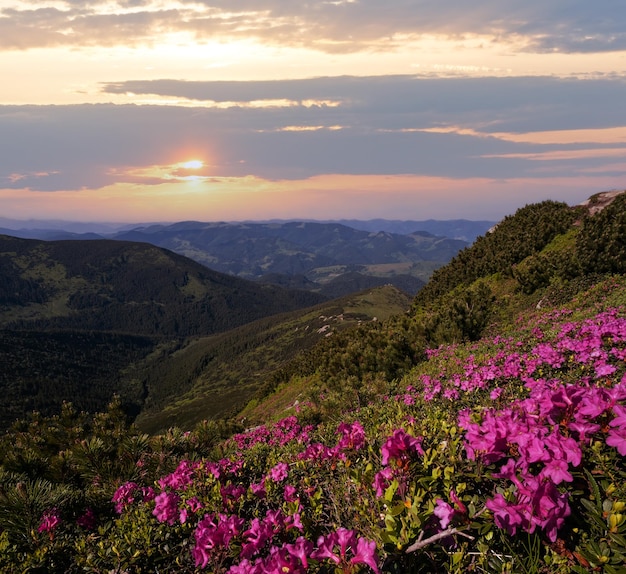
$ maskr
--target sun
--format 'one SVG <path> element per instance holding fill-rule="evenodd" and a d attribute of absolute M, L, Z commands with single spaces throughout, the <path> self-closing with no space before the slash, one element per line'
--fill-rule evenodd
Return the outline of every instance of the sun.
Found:
<path fill-rule="evenodd" d="M 179 164 L 182 168 L 189 169 L 199 169 L 203 167 L 203 161 L 199 160 L 188 160 L 190 161 L 183 162 Z"/>

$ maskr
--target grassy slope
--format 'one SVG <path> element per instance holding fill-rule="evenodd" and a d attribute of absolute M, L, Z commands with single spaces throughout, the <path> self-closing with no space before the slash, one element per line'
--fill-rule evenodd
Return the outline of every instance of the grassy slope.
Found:
<path fill-rule="evenodd" d="M 274 372 L 303 350 L 310 348 L 319 340 L 363 323 L 385 320 L 391 316 L 406 311 L 410 303 L 410 298 L 393 287 L 388 286 L 362 292 L 307 309 L 261 320 L 225 333 L 191 341 L 183 348 L 165 357 L 159 357 L 148 377 L 147 385 L 149 394 L 146 407 L 137 420 L 138 427 L 149 432 L 156 432 L 174 425 L 188 429 L 203 419 L 224 417 L 235 413 L 254 397 L 261 385 L 271 378 Z"/>

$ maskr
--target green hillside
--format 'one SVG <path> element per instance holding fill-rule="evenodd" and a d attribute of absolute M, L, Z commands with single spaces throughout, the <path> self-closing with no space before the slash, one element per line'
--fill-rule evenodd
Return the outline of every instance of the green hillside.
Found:
<path fill-rule="evenodd" d="M 626 193 L 604 193 L 577 208 L 550 201 L 523 207 L 442 267 L 405 312 L 370 320 L 374 307 L 387 308 L 398 294 L 390 289 L 365 294 L 323 314 L 286 315 L 272 324 L 261 321 L 233 331 L 188 343 L 159 363 L 171 384 L 160 397 L 161 421 L 179 419 L 186 423 L 149 436 L 126 419 L 117 402 L 93 418 L 67 405 L 54 417 L 35 415 L 9 429 L 0 442 L 0 567 L 3 571 L 258 574 L 262 572 L 421 574 L 441 572 L 624 574 L 626 559 L 626 329 Z M 259 375 L 267 367 L 244 409 L 227 418 L 203 420 L 189 427 L 195 416 L 231 399 L 220 387 L 225 378 Z M 289 354 L 290 334 L 315 329 L 320 337 L 298 345 L 299 353 Z M 247 366 L 234 375 L 234 364 L 221 361 L 229 352 Z M 175 381 L 192 368 L 177 398 Z M 157 429 L 163 423 L 146 417 L 141 424 Z M 340 314 L 358 323 L 342 330 Z"/>
<path fill-rule="evenodd" d="M 261 318 L 311 306 L 325 299 L 313 293 L 257 284 L 215 272 L 172 252 L 146 244 L 107 240 L 89 241 L 39 241 L 0 236 L 0 365 L 0 428 L 33 410 L 46 414 L 58 413 L 63 401 L 72 400 L 78 409 L 94 412 L 104 409 L 116 393 L 120 396 L 126 408 L 136 416 L 154 386 L 146 382 L 146 371 L 153 372 L 153 365 L 179 348 L 187 338 L 220 333 Z"/>
<path fill-rule="evenodd" d="M 314 349 L 307 358 L 300 358 L 299 376 L 313 377 L 316 393 L 349 393 L 358 398 L 358 387 L 364 379 L 379 376 L 386 382 L 399 378 L 424 359 L 424 351 L 432 346 L 478 340 L 484 333 L 506 328 L 520 312 L 532 308 L 564 303 L 608 273 L 625 273 L 626 255 L 623 239 L 626 235 L 626 193 L 614 198 L 608 206 L 591 216 L 589 207 L 570 207 L 565 204 L 550 201 L 529 205 L 503 220 L 490 232 L 462 251 L 448 264 L 435 271 L 431 279 L 415 298 L 409 314 L 395 317 L 383 323 L 362 328 L 353 338 L 350 334 L 325 341 Z M 590 206 L 602 201 L 603 194 L 591 198 Z M 355 383 L 356 390 L 346 381 Z"/>
<path fill-rule="evenodd" d="M 272 314 L 316 304 L 325 299 L 309 292 L 282 289 L 268 285 L 260 285 L 216 272 L 170 251 L 147 244 L 108 240 L 80 241 L 39 241 L 0 236 L 0 324 L 6 328 L 34 330 L 71 329 L 109 331 L 158 336 L 167 338 L 209 334 L 223 331 Z"/>

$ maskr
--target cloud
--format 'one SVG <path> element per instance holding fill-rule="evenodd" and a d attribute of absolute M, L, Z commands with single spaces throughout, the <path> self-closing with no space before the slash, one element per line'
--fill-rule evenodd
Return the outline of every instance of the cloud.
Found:
<path fill-rule="evenodd" d="M 231 82 L 135 81 L 104 85 L 105 89 L 190 98 L 196 101 L 236 102 L 230 107 L 135 106 L 106 104 L 65 106 L 0 106 L 0 188 L 49 191 L 95 189 L 119 183 L 159 184 L 186 177 L 254 177 L 266 180 L 301 180 L 324 174 L 377 175 L 409 175 L 452 178 L 513 178 L 570 177 L 582 171 L 600 173 L 604 164 L 615 174 L 620 157 L 626 157 L 626 110 L 623 105 L 624 79 L 581 80 L 548 78 L 428 78 L 412 76 L 342 77 L 270 82 Z M 201 172 L 183 173 L 176 165 L 194 158 L 205 162 Z M 282 107 L 245 107 L 246 103 L 268 99 L 292 102 Z M 302 102 L 331 100 L 338 105 L 309 105 Z"/>
<path fill-rule="evenodd" d="M 102 46 L 152 44 L 169 35 L 184 34 L 199 43 L 211 40 L 255 39 L 259 42 L 276 46 L 305 47 L 329 53 L 398 49 L 411 40 L 434 35 L 454 39 L 461 43 L 472 37 L 481 37 L 484 42 L 509 46 L 519 50 L 535 52 L 594 53 L 626 49 L 626 4 L 618 0 L 498 0 L 440 0 L 436 2 L 421 0 L 396 0 L 384 3 L 379 0 L 301 2 L 279 0 L 182 0 L 165 2 L 129 0 L 115 2 L 66 0 L 51 7 L 48 2 L 34 0 L 29 3 L 0 9 L 0 48 L 9 49 L 62 46 Z"/>
<path fill-rule="evenodd" d="M 104 93 L 127 93 L 184 98 L 194 102 L 230 102 L 232 106 L 263 100 L 281 100 L 291 105 L 303 106 L 303 102 L 328 102 L 336 105 L 322 105 L 298 112 L 303 117 L 311 116 L 339 119 L 337 125 L 350 125 L 358 115 L 359 126 L 365 121 L 373 128 L 385 129 L 422 128 L 433 126 L 455 125 L 480 126 L 486 133 L 500 129 L 514 132 L 609 127 L 626 124 L 626 112 L 623 105 L 626 76 L 587 80 L 546 77 L 437 78 L 413 75 L 390 75 L 365 77 L 347 76 L 265 81 L 223 81 L 135 80 L 102 84 Z M 254 117 L 273 117 L 269 111 L 256 113 Z"/>

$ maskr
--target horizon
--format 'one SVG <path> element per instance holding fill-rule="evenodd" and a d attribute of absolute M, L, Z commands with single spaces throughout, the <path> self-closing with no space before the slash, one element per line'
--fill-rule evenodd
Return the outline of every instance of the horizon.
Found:
<path fill-rule="evenodd" d="M 38 229 L 29 225 L 44 224 L 52 225 L 48 230 L 65 230 L 62 226 L 66 225 L 70 227 L 77 226 L 109 227 L 114 231 L 125 228 L 156 226 L 169 226 L 184 223 L 213 224 L 247 224 L 296 223 L 300 222 L 311 223 L 337 223 L 349 226 L 350 222 L 371 223 L 378 221 L 389 223 L 428 223 L 432 222 L 441 223 L 463 222 L 472 223 L 497 223 L 497 220 L 483 219 L 471 219 L 459 218 L 437 219 L 431 218 L 418 220 L 414 219 L 399 219 L 377 218 L 365 219 L 345 218 L 335 219 L 331 218 L 323 219 L 297 218 L 279 219 L 280 218 L 266 219 L 220 220 L 199 220 L 195 219 L 164 221 L 96 221 L 49 219 L 20 219 L 8 218 L 0 216 L 0 228 L 18 231 L 22 229 Z M 26 225 L 26 227 L 13 227 L 18 225 Z"/>
<path fill-rule="evenodd" d="M 607 0 L 546 3 L 538 0 L 466 3 L 450 0 L 431 5 L 420 1 L 343 0 L 302 5 L 260 0 L 252 7 L 215 0 L 122 1 L 32 0 L 17 3 L 0 0 L 0 73 L 7 80 L 0 91 L 0 213 L 7 218 L 124 221 L 218 221 L 330 219 L 458 219 L 498 221 L 527 204 L 549 199 L 575 205 L 596 193 L 626 188 L 626 7 Z"/>

